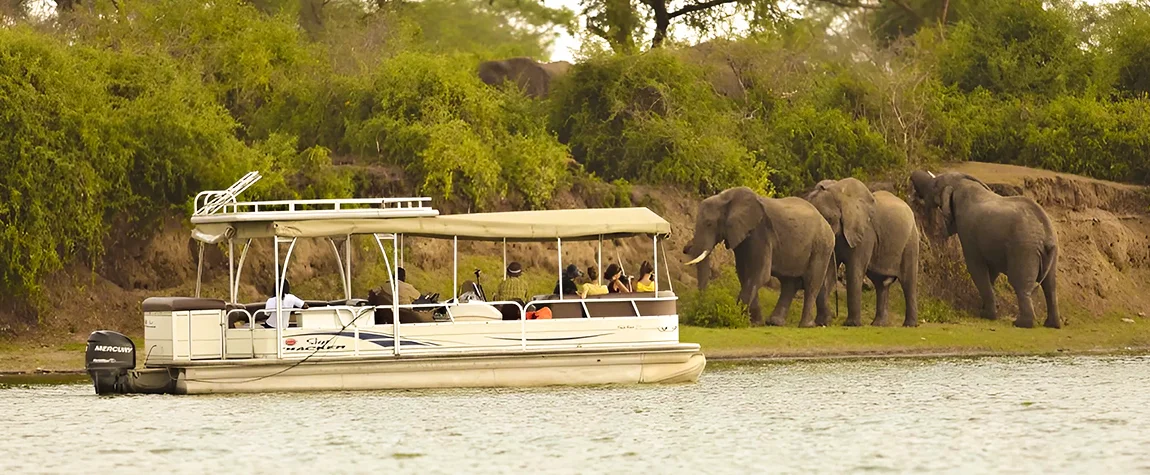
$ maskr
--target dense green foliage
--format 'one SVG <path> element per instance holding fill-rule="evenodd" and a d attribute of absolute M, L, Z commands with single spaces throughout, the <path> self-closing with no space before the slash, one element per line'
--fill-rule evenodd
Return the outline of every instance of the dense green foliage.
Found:
<path fill-rule="evenodd" d="M 769 188 L 767 168 L 751 158 L 750 151 L 738 141 L 738 116 L 734 108 L 715 95 L 703 78 L 702 72 L 665 51 L 653 51 L 637 57 L 614 56 L 592 59 L 575 67 L 555 94 L 551 116 L 552 126 L 569 145 L 573 156 L 591 172 L 608 179 L 630 179 L 687 186 L 705 194 L 710 194 L 741 183 L 763 191 Z"/>
<path fill-rule="evenodd" d="M 749 311 L 746 305 L 739 301 L 740 284 L 734 272 L 727 271 L 723 273 L 711 282 L 706 289 L 702 291 L 691 289 L 687 291 L 680 297 L 679 310 L 680 320 L 682 324 L 694 326 L 714 328 L 742 328 L 750 326 Z"/>
<path fill-rule="evenodd" d="M 589 53 L 539 101 L 512 89 L 486 87 L 474 73 L 479 61 L 516 55 L 541 56 L 552 36 L 546 28 L 571 26 L 572 15 L 531 1 L 431 0 L 423 2 L 203 1 L 112 2 L 94 0 L 81 9 L 42 20 L 0 9 L 0 247 L 0 297 L 33 298 L 44 276 L 75 258 L 97 261 L 110 239 L 146 233 L 154 219 L 177 208 L 187 212 L 195 192 L 225 186 L 248 170 L 260 170 L 266 177 L 249 197 L 345 197 L 364 184 L 363 168 L 398 170 L 409 190 L 485 208 L 507 199 L 503 206 L 547 207 L 558 193 L 570 189 L 609 207 L 630 205 L 630 184 L 664 184 L 705 195 L 738 184 L 781 195 L 797 194 L 819 180 L 850 175 L 873 179 L 905 176 L 906 168 L 950 160 L 978 160 L 1040 167 L 1122 181 L 1150 183 L 1150 1 L 1095 7 L 1054 1 L 906 0 L 905 7 L 887 2 L 871 17 L 821 1 L 800 19 L 786 19 L 776 9 L 757 12 L 752 34 L 740 39 L 629 54 Z M 642 25 L 613 31 L 609 22 L 598 25 L 628 51 L 640 50 Z M 705 13 L 677 19 L 707 29 L 722 21 Z M 635 12 L 591 10 L 601 20 L 618 13 L 626 24 Z"/>

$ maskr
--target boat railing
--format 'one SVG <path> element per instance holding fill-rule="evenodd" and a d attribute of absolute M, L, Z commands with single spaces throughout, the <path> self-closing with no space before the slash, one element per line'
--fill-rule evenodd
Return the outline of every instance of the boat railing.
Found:
<path fill-rule="evenodd" d="M 422 309 L 448 308 L 474 304 L 483 304 L 492 306 L 511 305 L 516 306 L 521 320 L 525 318 L 525 310 L 526 306 L 516 301 L 489 301 L 473 300 L 466 302 L 450 302 L 417 304 L 402 304 L 398 306 L 401 309 L 417 310 Z M 391 309 L 391 305 L 382 305 L 375 307 L 381 309 Z M 447 314 L 449 321 L 454 322 L 454 318 L 449 311 Z"/>
<path fill-rule="evenodd" d="M 247 214 L 276 213 L 276 217 L 282 219 L 297 213 L 303 213 L 309 216 L 320 214 L 325 215 L 335 214 L 342 215 L 349 211 L 361 213 L 365 210 L 369 210 L 376 215 L 396 214 L 402 216 L 433 216 L 439 214 L 431 205 L 431 197 L 374 198 L 325 199 L 310 199 L 263 201 L 238 201 L 238 196 L 259 181 L 263 177 L 253 170 L 224 190 L 208 190 L 199 193 L 195 196 L 193 218 L 217 214 Z"/>
<path fill-rule="evenodd" d="M 253 201 L 241 202 L 232 200 L 219 203 L 220 192 L 202 192 L 196 199 L 197 206 L 194 216 L 204 216 L 212 214 L 309 213 L 338 213 L 348 211 L 372 210 L 373 212 L 385 214 L 389 211 L 399 212 L 406 216 L 417 215 L 434 215 L 438 213 L 431 205 L 431 197 L 379 198 L 319 199 L 301 200 Z"/>
<path fill-rule="evenodd" d="M 533 300 L 527 303 L 527 307 L 534 305 L 548 305 L 578 303 L 582 306 L 584 318 L 590 318 L 591 314 L 587 307 L 588 303 L 594 304 L 599 303 L 629 303 L 631 304 L 636 316 L 664 316 L 662 315 L 643 315 L 638 306 L 638 302 L 657 302 L 678 301 L 677 296 L 672 295 L 670 296 L 636 297 L 620 298 L 605 298 L 585 299 L 581 298 L 561 299 L 549 299 Z"/>

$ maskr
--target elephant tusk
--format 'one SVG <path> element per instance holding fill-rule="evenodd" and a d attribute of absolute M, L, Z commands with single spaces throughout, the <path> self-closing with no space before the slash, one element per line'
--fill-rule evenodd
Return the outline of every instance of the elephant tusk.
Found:
<path fill-rule="evenodd" d="M 686 263 L 685 265 L 689 265 L 688 266 L 696 264 L 703 260 L 709 253 L 709 250 L 707 250 L 694 259 Z"/>
<path fill-rule="evenodd" d="M 929 171 L 926 172 L 933 178 L 936 178 L 936 175 Z"/>

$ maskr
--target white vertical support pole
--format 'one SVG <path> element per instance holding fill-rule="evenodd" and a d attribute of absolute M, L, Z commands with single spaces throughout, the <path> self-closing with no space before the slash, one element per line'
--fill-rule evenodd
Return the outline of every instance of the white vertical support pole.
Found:
<path fill-rule="evenodd" d="M 597 262 L 597 284 L 600 285 L 603 277 L 602 262 L 602 246 L 603 242 L 602 235 L 599 235 L 598 245 Z"/>
<path fill-rule="evenodd" d="M 559 300 L 563 300 L 564 289 L 563 288 L 563 270 L 562 247 L 562 238 L 557 238 L 557 242 L 559 271 Z"/>
<path fill-rule="evenodd" d="M 275 283 L 274 288 L 276 304 L 275 314 L 269 318 L 275 318 L 276 336 L 275 346 L 277 358 L 282 358 L 282 322 L 280 321 L 280 315 L 282 308 L 282 282 L 280 269 L 279 252 L 279 246 L 280 242 L 278 236 L 273 236 L 274 248 L 274 269 Z M 251 325 L 254 329 L 254 317 Z"/>
<path fill-rule="evenodd" d="M 228 237 L 229 282 L 229 303 L 236 303 L 235 289 L 234 284 L 234 240 Z M 228 317 L 229 311 L 224 311 L 221 322 L 221 359 L 227 359 L 227 339 Z"/>
<path fill-rule="evenodd" d="M 202 241 L 198 241 L 198 255 L 197 278 L 195 292 L 195 297 L 198 298 L 201 296 L 201 291 L 202 277 L 204 254 L 204 244 Z"/>
<path fill-rule="evenodd" d="M 658 267 L 659 262 L 658 257 L 658 236 L 656 233 L 653 237 L 653 252 L 654 256 L 653 267 L 653 280 L 655 296 L 656 298 L 658 295 L 658 274 L 659 276 Z"/>
<path fill-rule="evenodd" d="M 236 292 L 236 288 L 234 282 L 235 277 L 234 254 L 234 240 L 229 237 L 228 242 L 229 272 L 229 303 L 237 303 Z"/>
<path fill-rule="evenodd" d="M 283 359 L 283 349 L 282 345 L 283 337 L 283 330 L 289 323 L 290 319 L 282 319 L 282 310 L 283 298 L 277 298 L 277 316 L 276 333 L 277 339 L 276 343 L 277 353 L 277 358 Z M 298 238 L 293 237 L 290 241 L 289 247 L 285 256 L 282 270 L 280 274 L 281 279 L 286 280 L 286 268 L 288 267 L 293 250 Z M 282 290 L 282 280 L 279 285 Z M 278 250 L 278 242 L 277 244 L 277 252 Z"/>
<path fill-rule="evenodd" d="M 341 285 L 345 289 L 345 294 L 349 293 L 347 286 L 347 280 L 345 274 L 346 267 L 342 256 L 338 247 L 334 241 L 334 239 L 329 237 L 327 239 L 331 245 L 334 254 L 337 261 L 337 265 L 339 269 L 341 280 Z"/>
<path fill-rule="evenodd" d="M 458 298 L 458 288 L 459 290 L 458 281 L 458 236 L 453 236 L 453 298 L 456 305 L 459 303 Z"/>
<path fill-rule="evenodd" d="M 506 238 L 503 238 L 503 251 L 502 249 L 503 257 L 503 278 L 505 281 L 508 277 L 507 272 L 507 243 Z"/>
<path fill-rule="evenodd" d="M 233 285 L 234 286 L 233 293 L 236 296 L 238 304 L 238 291 L 239 283 L 242 277 L 242 273 L 247 253 L 251 245 L 252 240 L 248 238 L 245 243 L 239 260 L 237 264 L 236 274 Z M 249 322 L 249 326 L 253 326 L 255 322 Z"/>
<path fill-rule="evenodd" d="M 399 356 L 401 352 L 400 322 L 398 296 L 398 276 L 400 239 L 398 235 L 392 234 L 393 250 L 393 260 L 395 268 L 392 273 L 392 299 L 393 333 L 393 347 L 395 356 Z"/>
<path fill-rule="evenodd" d="M 352 236 L 348 234 L 345 241 L 345 252 L 346 274 L 345 299 L 350 300 L 352 297 L 352 261 L 351 263 L 352 255 L 352 248 L 351 244 Z"/>
<path fill-rule="evenodd" d="M 673 286 L 673 281 L 670 277 L 671 273 L 669 265 L 669 261 L 666 257 L 666 249 L 665 245 L 661 248 L 663 257 L 664 265 L 668 277 L 666 281 L 669 289 L 672 293 L 674 291 Z"/>
<path fill-rule="evenodd" d="M 393 243 L 397 242 L 399 250 L 396 259 L 399 267 L 405 267 L 404 254 L 404 248 L 403 250 L 404 242 L 404 234 L 398 234 L 397 239 L 393 239 Z"/>

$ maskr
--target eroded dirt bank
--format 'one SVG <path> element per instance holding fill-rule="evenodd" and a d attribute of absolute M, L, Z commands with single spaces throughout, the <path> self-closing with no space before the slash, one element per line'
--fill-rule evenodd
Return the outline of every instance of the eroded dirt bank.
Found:
<path fill-rule="evenodd" d="M 1002 194 L 1026 194 L 1044 206 L 1056 224 L 1061 250 L 1059 267 L 1060 301 L 1067 323 L 1135 318 L 1138 324 L 1150 325 L 1150 321 L 1136 316 L 1150 308 L 1150 199 L 1145 188 L 1019 167 L 973 163 L 964 163 L 944 167 L 978 176 Z M 80 342 L 94 329 L 111 329 L 141 335 L 140 301 L 150 295 L 190 295 L 194 292 L 196 246 L 190 240 L 185 218 L 173 216 L 153 238 L 143 241 L 112 242 L 104 261 L 94 270 L 77 263 L 51 277 L 46 284 L 48 303 L 40 315 L 0 308 L 0 340 L 30 344 Z M 977 294 L 964 269 L 956 238 L 945 240 L 924 237 L 922 293 L 967 311 L 977 308 Z M 631 197 L 634 204 L 652 208 L 672 223 L 674 234 L 665 247 L 673 278 L 679 286 L 694 286 L 694 277 L 683 265 L 681 250 L 692 234 L 697 198 L 668 189 L 635 187 Z M 335 267 L 329 243 L 318 241 L 297 245 L 289 275 L 296 289 L 334 275 Z M 264 299 L 272 276 L 270 249 L 265 242 L 253 247 L 244 275 L 241 300 L 253 301 Z M 450 241 L 410 240 L 406 261 L 425 270 L 440 269 L 450 280 L 451 258 Z M 632 273 L 643 259 L 651 259 L 651 245 L 648 239 L 634 238 L 605 245 L 604 261 L 621 260 Z M 510 245 L 509 254 L 530 269 L 554 269 L 557 261 L 554 244 Z M 225 296 L 227 261 L 220 249 L 208 248 L 206 255 L 204 296 Z M 367 274 L 356 282 L 356 295 L 363 294 L 379 277 L 377 253 L 366 247 L 356 254 L 354 266 Z M 564 261 L 589 265 L 597 252 L 593 243 L 564 244 Z M 461 255 L 499 256 L 500 248 L 493 244 L 461 243 Z M 1017 309 L 1003 277 L 999 282 L 1001 318 L 1012 318 Z M 554 198 L 553 208 L 586 207 L 589 200 L 570 192 Z M 896 181 L 874 185 L 906 196 L 907 183 Z M 720 248 L 714 266 L 731 265 L 732 254 Z M 436 204 L 446 212 L 466 212 L 449 204 Z M 385 183 L 372 188 L 395 191 L 401 187 Z M 460 267 L 460 280 L 468 278 L 471 269 Z M 920 215 L 920 223 L 929 230 L 931 223 Z M 450 293 L 450 288 L 430 290 Z M 1044 312 L 1040 298 L 1035 301 Z"/>

